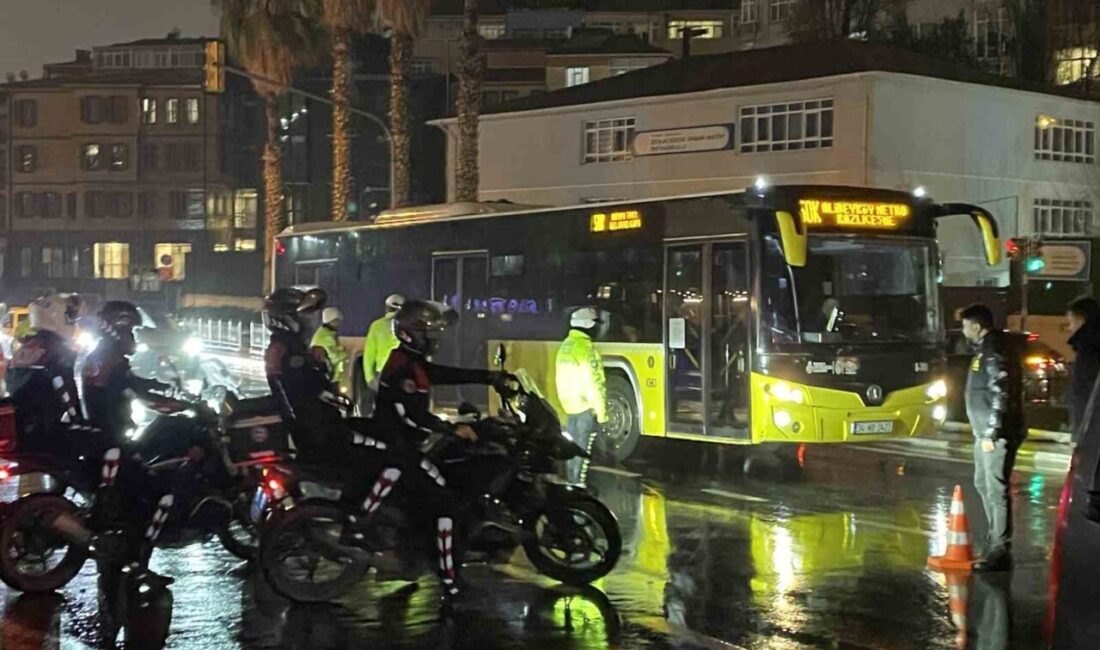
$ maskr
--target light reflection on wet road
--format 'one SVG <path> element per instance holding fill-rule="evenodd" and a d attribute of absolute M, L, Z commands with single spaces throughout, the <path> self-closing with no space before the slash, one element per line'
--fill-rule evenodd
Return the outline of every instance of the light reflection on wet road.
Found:
<path fill-rule="evenodd" d="M 435 582 L 364 584 L 338 605 L 292 606 L 273 595 L 264 582 L 214 544 L 157 552 L 155 569 L 177 578 L 170 647 L 193 649 L 248 648 L 744 648 L 757 649 L 848 648 L 917 649 L 958 647 L 943 578 L 924 569 L 929 552 L 939 550 L 951 491 L 956 482 L 965 486 L 975 540 L 984 536 L 967 463 L 832 447 L 809 447 L 802 464 L 756 453 L 747 464 L 740 449 L 668 444 L 623 471 L 593 473 L 593 485 L 618 517 L 627 549 L 618 570 L 591 589 L 577 592 L 538 576 L 520 554 L 504 567 L 474 567 L 466 572 L 475 589 L 468 603 L 452 621 L 439 620 Z M 1037 648 L 1045 602 L 1046 562 L 1060 478 L 1022 468 L 1014 478 L 1014 501 L 1017 509 L 1016 572 L 1010 576 L 971 580 L 966 643 L 981 648 Z M 58 598 L 6 597 L 1 648 L 95 647 L 95 582 L 91 564 Z"/>

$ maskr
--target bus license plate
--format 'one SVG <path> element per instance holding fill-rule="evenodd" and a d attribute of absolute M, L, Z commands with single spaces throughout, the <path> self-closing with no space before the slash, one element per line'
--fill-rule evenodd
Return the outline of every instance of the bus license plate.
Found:
<path fill-rule="evenodd" d="M 893 432 L 894 421 L 873 421 L 871 422 L 856 422 L 852 424 L 852 433 L 856 435 L 867 434 L 888 434 Z"/>

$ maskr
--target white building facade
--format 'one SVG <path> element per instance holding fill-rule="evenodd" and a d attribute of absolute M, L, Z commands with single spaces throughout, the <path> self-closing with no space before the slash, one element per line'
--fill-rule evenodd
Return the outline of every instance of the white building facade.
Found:
<path fill-rule="evenodd" d="M 761 175 L 773 184 L 832 184 L 904 189 L 922 187 L 939 202 L 964 201 L 984 205 L 996 215 L 1004 237 L 1041 235 L 1045 238 L 1100 236 L 1100 172 L 1096 158 L 1095 128 L 1100 121 L 1100 103 L 1061 95 L 894 72 L 864 71 L 808 79 L 654 96 L 643 96 L 482 116 L 480 137 L 481 199 L 541 205 L 569 205 L 618 199 L 635 199 L 747 188 Z M 1006 286 L 1009 281 L 1007 263 L 996 269 L 985 268 L 977 233 L 969 222 L 962 218 L 941 223 L 945 286 Z M 453 189 L 455 139 L 448 136 L 448 186 Z M 453 133 L 453 121 L 443 120 L 438 125 Z"/>

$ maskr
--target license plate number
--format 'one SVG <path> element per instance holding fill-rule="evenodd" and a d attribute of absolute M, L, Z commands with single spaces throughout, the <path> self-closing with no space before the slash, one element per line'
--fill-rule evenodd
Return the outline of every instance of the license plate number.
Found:
<path fill-rule="evenodd" d="M 856 422 L 852 424 L 852 433 L 857 435 L 876 434 L 888 434 L 893 432 L 894 421 L 874 421 L 872 422 Z"/>
<path fill-rule="evenodd" d="M 267 496 L 265 492 L 262 488 L 257 488 L 250 509 L 250 517 L 253 522 L 259 523 L 267 506 Z"/>

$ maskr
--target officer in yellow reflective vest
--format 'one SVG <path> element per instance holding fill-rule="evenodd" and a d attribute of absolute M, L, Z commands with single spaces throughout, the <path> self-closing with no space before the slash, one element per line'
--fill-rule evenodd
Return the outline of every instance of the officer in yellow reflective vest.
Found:
<path fill-rule="evenodd" d="M 386 314 L 371 323 L 365 338 L 362 362 L 365 384 L 363 391 L 359 398 L 360 415 L 368 416 L 372 413 L 377 389 L 378 378 L 386 364 L 391 352 L 399 346 L 399 341 L 393 330 L 393 321 L 396 313 L 406 302 L 401 294 L 392 294 L 385 300 Z"/>
<path fill-rule="evenodd" d="M 338 387 L 344 376 L 348 356 L 347 352 L 340 343 L 338 334 L 340 325 L 342 321 L 342 313 L 336 307 L 326 307 L 322 313 L 322 323 L 313 336 L 310 347 L 313 357 L 326 368 L 329 381 L 334 385 Z"/>
<path fill-rule="evenodd" d="M 570 330 L 558 351 L 556 358 L 556 383 L 558 399 L 566 414 L 566 430 L 577 444 L 591 453 L 599 427 L 607 421 L 607 400 L 605 375 L 601 356 L 593 344 L 592 335 L 600 322 L 599 311 L 592 307 L 583 307 L 573 311 L 570 317 Z M 582 484 L 586 482 L 588 460 L 579 458 L 569 461 L 566 471 L 566 479 L 572 483 Z"/>

